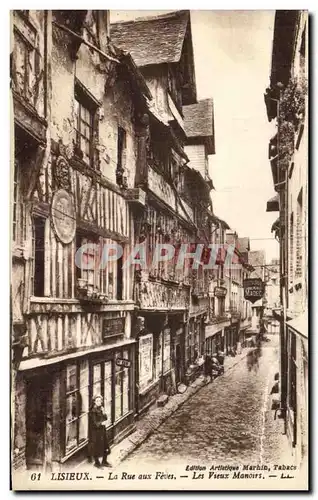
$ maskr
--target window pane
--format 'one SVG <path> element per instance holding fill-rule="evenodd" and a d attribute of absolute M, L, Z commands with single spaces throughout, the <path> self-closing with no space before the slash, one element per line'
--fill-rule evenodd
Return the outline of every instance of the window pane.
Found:
<path fill-rule="evenodd" d="M 93 368 L 93 379 L 94 383 L 101 380 L 101 364 L 95 364 Z"/>
<path fill-rule="evenodd" d="M 129 410 L 129 395 L 128 388 L 126 392 L 125 390 L 123 393 L 123 415 L 125 415 Z"/>
<path fill-rule="evenodd" d="M 80 362 L 80 388 L 82 388 L 89 385 L 89 367 L 88 362 L 87 360 Z"/>
<path fill-rule="evenodd" d="M 98 395 L 101 395 L 101 381 L 100 381 L 93 384 L 93 398 Z"/>
<path fill-rule="evenodd" d="M 77 447 L 77 422 L 75 421 L 71 423 L 66 425 L 66 453 Z"/>
<path fill-rule="evenodd" d="M 127 413 L 129 410 L 129 368 L 125 368 L 123 372 L 123 414 Z"/>
<path fill-rule="evenodd" d="M 106 412 L 107 418 L 107 427 L 109 427 L 112 423 L 112 413 L 111 409 L 112 405 L 112 363 L 110 360 L 109 362 L 105 362 L 104 367 L 104 377 L 105 375 L 104 384 L 104 407 Z"/>
<path fill-rule="evenodd" d="M 118 420 L 122 415 L 122 398 L 121 393 L 120 395 L 116 397 L 115 402 L 115 420 Z"/>
<path fill-rule="evenodd" d="M 68 365 L 67 368 L 67 378 L 66 391 L 69 392 L 75 390 L 77 387 L 77 366 L 75 365 Z"/>
<path fill-rule="evenodd" d="M 87 413 L 89 409 L 89 390 L 87 386 L 82 388 L 81 388 L 78 396 L 79 398 L 79 415 L 84 414 L 82 413 Z"/>
<path fill-rule="evenodd" d="M 71 394 L 66 398 L 66 421 L 67 423 L 73 421 L 77 416 L 77 394 L 76 392 Z"/>
<path fill-rule="evenodd" d="M 122 386 L 121 388 L 123 371 L 122 370 L 116 374 L 115 385 L 115 420 L 116 420 L 121 417 L 122 413 Z"/>
<path fill-rule="evenodd" d="M 88 416 L 89 415 L 85 414 L 81 416 L 79 420 L 79 443 L 87 439 L 88 435 Z"/>

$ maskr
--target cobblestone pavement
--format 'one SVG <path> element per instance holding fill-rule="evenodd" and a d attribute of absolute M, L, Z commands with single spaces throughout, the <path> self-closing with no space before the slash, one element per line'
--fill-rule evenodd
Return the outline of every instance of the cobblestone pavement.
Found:
<path fill-rule="evenodd" d="M 274 375 L 278 370 L 278 336 L 270 336 L 270 342 L 264 342 L 260 348 L 253 351 L 222 376 L 203 388 L 187 401 L 136 450 L 124 461 L 125 465 L 155 464 L 159 461 L 184 463 L 200 464 L 207 462 L 232 464 L 282 462 L 285 450 L 286 437 L 282 435 L 283 423 L 279 420 L 274 421 L 274 412 L 270 410 L 271 404 L 270 390 L 274 382 Z"/>

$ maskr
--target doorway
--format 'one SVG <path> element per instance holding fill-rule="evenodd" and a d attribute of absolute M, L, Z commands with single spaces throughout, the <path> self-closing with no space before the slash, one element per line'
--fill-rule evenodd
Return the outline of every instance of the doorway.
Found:
<path fill-rule="evenodd" d="M 26 420 L 26 460 L 28 469 L 38 470 L 46 470 L 49 462 L 51 462 L 50 458 L 51 446 L 51 434 L 52 430 L 51 421 L 51 404 L 52 398 L 51 379 L 47 374 L 30 378 L 27 382 Z"/>

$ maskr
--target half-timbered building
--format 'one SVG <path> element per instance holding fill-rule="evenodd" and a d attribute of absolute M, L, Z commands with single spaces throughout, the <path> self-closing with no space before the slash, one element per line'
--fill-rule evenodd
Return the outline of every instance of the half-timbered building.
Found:
<path fill-rule="evenodd" d="M 145 169 L 140 174 L 135 187 L 144 187 L 147 194 L 145 211 L 135 223 L 136 242 L 145 243 L 151 264 L 146 270 L 140 269 L 136 277 L 135 290 L 140 319 L 139 336 L 139 412 L 148 407 L 162 392 L 169 393 L 184 379 L 186 366 L 185 351 L 189 325 L 188 313 L 191 296 L 192 279 L 189 262 L 185 261 L 183 268 L 178 270 L 177 262 L 182 243 L 189 245 L 196 242 L 197 227 L 194 221 L 194 207 L 192 201 L 184 196 L 185 170 L 189 159 L 184 150 L 186 139 L 182 105 L 196 103 L 196 92 L 190 18 L 189 11 L 179 11 L 159 16 L 132 21 L 111 24 L 111 37 L 120 48 L 129 51 L 144 76 L 153 95 L 153 102 L 149 110 L 149 122 L 147 138 L 147 153 Z M 153 255 L 157 244 L 169 243 L 175 247 L 175 258 L 164 262 L 154 262 Z"/>
<path fill-rule="evenodd" d="M 116 442 L 132 429 L 134 420 L 135 356 L 135 341 L 132 331 L 134 305 L 132 267 L 123 268 L 122 264 L 134 244 L 133 214 L 144 201 L 141 191 L 135 189 L 137 165 L 143 157 L 146 102 L 151 97 L 146 82 L 129 55 L 109 43 L 109 13 L 105 11 L 72 11 L 14 11 L 12 18 L 13 44 L 11 58 L 11 82 L 14 117 L 14 138 L 13 241 L 12 284 L 11 295 L 12 329 L 14 421 L 13 461 L 15 467 L 44 468 L 51 470 L 85 450 L 88 440 L 88 413 L 92 397 L 99 392 L 103 397 L 108 420 L 108 434 L 111 442 Z M 102 257 L 105 248 L 116 248 L 117 244 L 124 250 L 120 259 L 110 258 L 105 267 Z"/>

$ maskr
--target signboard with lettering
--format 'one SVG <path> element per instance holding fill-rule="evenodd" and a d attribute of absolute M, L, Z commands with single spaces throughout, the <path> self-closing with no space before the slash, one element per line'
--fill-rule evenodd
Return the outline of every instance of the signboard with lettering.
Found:
<path fill-rule="evenodd" d="M 259 278 L 248 278 L 250 279 L 246 279 L 243 281 L 244 293 L 244 297 L 245 299 L 250 301 L 250 302 L 254 303 L 262 298 L 264 294 L 265 288 L 263 281 Z"/>
<path fill-rule="evenodd" d="M 131 364 L 131 361 L 127 359 L 120 358 L 116 358 L 116 365 L 119 366 L 123 366 L 125 368 L 130 368 Z"/>
<path fill-rule="evenodd" d="M 215 287 L 214 290 L 214 295 L 217 297 L 221 297 L 219 298 L 225 297 L 227 293 L 227 289 L 224 287 Z"/>
<path fill-rule="evenodd" d="M 122 317 L 118 318 L 103 319 L 103 337 L 108 337 L 110 336 L 124 334 L 125 322 L 125 318 Z"/>

